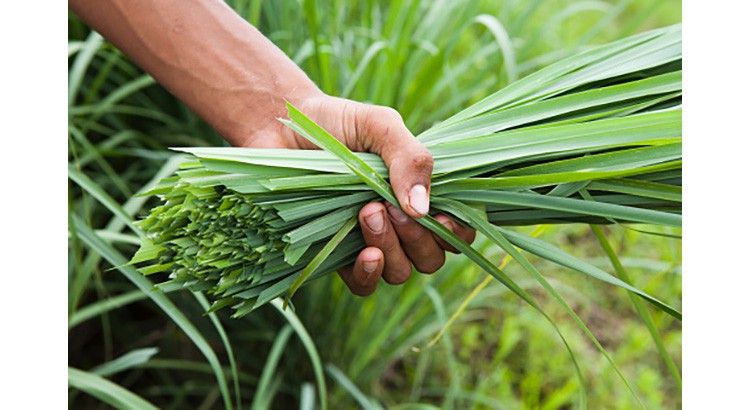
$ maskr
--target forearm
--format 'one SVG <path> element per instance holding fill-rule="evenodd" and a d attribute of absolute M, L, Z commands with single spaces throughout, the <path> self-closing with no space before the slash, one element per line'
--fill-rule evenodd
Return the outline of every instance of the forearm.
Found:
<path fill-rule="evenodd" d="M 108 0 L 70 0 L 69 6 L 81 19 L 105 37 L 212 126 L 233 145 L 242 145 L 259 131 L 277 129 L 280 123 L 275 119 L 286 114 L 285 101 L 296 102 L 321 93 L 304 72 L 254 27 L 245 21 L 220 0 Z"/>

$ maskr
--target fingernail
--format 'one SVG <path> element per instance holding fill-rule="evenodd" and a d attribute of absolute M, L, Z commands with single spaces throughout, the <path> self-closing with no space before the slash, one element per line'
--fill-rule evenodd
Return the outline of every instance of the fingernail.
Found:
<path fill-rule="evenodd" d="M 408 221 L 409 219 L 408 215 L 407 215 L 396 207 L 397 206 L 390 205 L 387 207 L 389 215 L 397 222 L 401 224 L 402 224 Z"/>
<path fill-rule="evenodd" d="M 373 261 L 363 261 L 362 263 L 362 267 L 365 272 L 370 273 L 374 273 L 377 268 L 379 263 L 378 259 Z"/>
<path fill-rule="evenodd" d="M 371 230 L 376 233 L 380 233 L 384 228 L 384 216 L 381 210 L 365 217 L 365 222 Z"/>
<path fill-rule="evenodd" d="M 418 213 L 422 215 L 426 215 L 429 211 L 429 200 L 426 189 L 423 185 L 414 185 L 409 194 L 409 205 Z"/>

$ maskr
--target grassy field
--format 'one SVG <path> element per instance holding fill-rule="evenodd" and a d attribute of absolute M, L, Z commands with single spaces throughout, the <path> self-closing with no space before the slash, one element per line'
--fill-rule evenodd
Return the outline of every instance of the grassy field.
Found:
<path fill-rule="evenodd" d="M 152 283 L 124 264 L 138 247 L 139 233 L 131 224 L 155 204 L 153 198 L 133 196 L 177 168 L 168 147 L 226 145 L 214 131 L 96 34 L 69 15 L 69 170 L 68 363 L 74 368 L 68 402 L 70 408 L 108 408 L 91 394 L 110 394 L 122 402 L 133 399 L 126 390 L 161 408 L 320 408 L 323 397 L 330 408 L 513 408 L 550 409 L 575 407 L 581 387 L 564 346 L 547 322 L 495 282 L 484 283 L 484 275 L 463 256 L 451 256 L 445 266 L 432 276 L 419 275 L 402 287 L 382 286 L 369 299 L 352 296 L 338 278 L 330 275 L 303 288 L 295 297 L 296 314 L 267 306 L 237 321 L 224 312 L 204 316 L 205 297 L 187 292 L 147 293 Z M 399 110 L 415 133 L 513 81 L 578 50 L 682 20 L 680 1 L 395 1 L 300 1 L 233 1 L 231 5 L 290 55 L 327 92 L 353 99 L 391 106 Z M 604 345 L 647 409 L 681 407 L 681 324 L 662 312 L 647 308 L 666 351 L 661 353 L 627 293 L 538 260 L 533 260 Z M 633 284 L 680 309 L 682 296 L 680 240 L 619 227 L 606 227 L 605 232 Z M 590 408 L 628 409 L 639 405 L 607 361 L 557 305 L 511 261 L 506 271 L 538 298 L 563 331 L 580 361 Z M 596 235 L 587 225 L 518 228 L 536 235 L 610 272 L 615 272 Z M 492 251 L 481 238 L 474 245 L 499 264 L 505 255 Z M 673 235 L 680 232 L 645 226 L 637 228 Z M 671 370 L 665 356 L 677 363 Z"/>

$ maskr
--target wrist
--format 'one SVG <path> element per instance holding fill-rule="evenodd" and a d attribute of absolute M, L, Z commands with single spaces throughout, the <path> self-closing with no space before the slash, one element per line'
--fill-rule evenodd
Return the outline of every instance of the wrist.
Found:
<path fill-rule="evenodd" d="M 229 143 L 235 146 L 274 146 L 295 147 L 295 138 L 278 119 L 287 117 L 286 102 L 299 107 L 305 106 L 308 101 L 314 100 L 326 96 L 311 80 L 305 77 L 303 81 L 297 81 L 285 84 L 278 81 L 267 81 L 250 83 L 247 89 L 237 93 L 230 98 L 225 98 L 217 104 L 217 115 L 208 121 Z"/>

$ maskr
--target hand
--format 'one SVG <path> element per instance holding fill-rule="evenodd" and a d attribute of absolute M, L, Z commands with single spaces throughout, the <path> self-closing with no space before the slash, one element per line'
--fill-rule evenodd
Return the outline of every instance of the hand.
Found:
<path fill-rule="evenodd" d="M 316 93 L 300 102 L 298 108 L 352 150 L 373 152 L 381 155 L 389 170 L 391 186 L 404 212 L 389 203 L 373 202 L 363 207 L 359 214 L 359 221 L 367 247 L 361 251 L 355 263 L 339 270 L 339 275 L 355 295 L 365 296 L 374 292 L 381 277 L 390 284 L 402 284 L 411 277 L 412 263 L 418 272 L 433 273 L 445 263 L 445 250 L 453 252 L 457 250 L 409 217 L 420 218 L 428 213 L 430 182 L 433 165 L 432 157 L 428 150 L 415 139 L 406 127 L 398 113 L 391 108 L 364 104 L 353 101 Z M 308 149 L 318 149 L 315 145 L 279 123 L 253 132 L 241 145 L 249 147 Z M 444 215 L 437 215 L 436 219 L 466 242 L 471 243 L 475 237 L 475 231 L 463 226 Z"/>

